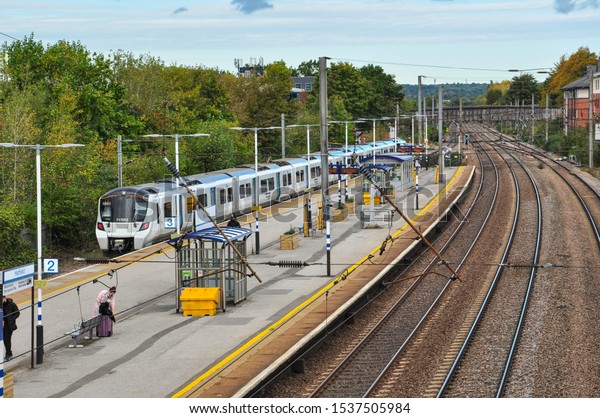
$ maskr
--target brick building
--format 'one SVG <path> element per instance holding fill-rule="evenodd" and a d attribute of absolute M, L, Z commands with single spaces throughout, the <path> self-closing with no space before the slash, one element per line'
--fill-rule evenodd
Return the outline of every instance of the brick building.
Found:
<path fill-rule="evenodd" d="M 600 64 L 588 66 L 588 70 L 585 76 L 566 85 L 562 88 L 564 97 L 565 125 L 565 133 L 571 127 L 582 127 L 584 128 L 588 126 L 590 103 L 590 84 L 592 87 L 593 109 L 593 115 L 600 115 Z"/>

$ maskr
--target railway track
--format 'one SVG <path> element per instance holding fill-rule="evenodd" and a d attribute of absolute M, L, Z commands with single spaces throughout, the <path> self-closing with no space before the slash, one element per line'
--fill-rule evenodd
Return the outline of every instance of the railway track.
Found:
<path fill-rule="evenodd" d="M 384 315 L 366 331 L 362 331 L 361 340 L 355 343 L 353 349 L 345 353 L 343 358 L 338 360 L 336 367 L 329 369 L 318 383 L 309 389 L 311 397 L 359 397 L 370 396 L 377 391 L 385 390 L 387 377 L 386 373 L 408 342 L 423 323 L 443 294 L 453 282 L 439 265 L 438 260 L 425 255 L 420 262 L 416 263 L 399 277 L 388 282 L 393 287 L 396 280 L 411 280 L 411 284 L 395 303 L 392 297 Z M 443 245 L 440 252 L 445 259 L 459 261 L 455 264 L 460 270 L 460 265 L 466 258 L 482 229 L 474 222 L 467 222 L 470 216 L 489 216 L 489 211 L 496 196 L 481 192 L 495 183 L 495 176 L 490 176 L 480 182 L 475 197 L 471 200 L 465 215 L 459 213 L 455 214 L 457 221 L 454 231 L 437 241 L 436 245 Z M 469 234 L 471 239 L 458 242 L 457 237 Z M 382 312 L 382 306 L 378 306 L 378 312 Z"/>
<path fill-rule="evenodd" d="M 469 127 L 473 139 L 479 138 L 480 147 L 469 144 L 469 161 L 478 160 L 475 178 L 477 186 L 462 202 L 462 212 L 455 215 L 434 245 L 443 248 L 443 258 L 458 269 L 462 280 L 450 283 L 433 268 L 437 261 L 425 253 L 396 279 L 387 281 L 388 289 L 355 316 L 354 325 L 344 325 L 325 344 L 329 358 L 318 355 L 318 348 L 308 361 L 315 370 L 314 375 L 304 376 L 303 396 L 326 397 L 474 397 L 591 396 L 600 375 L 600 367 L 591 360 L 598 355 L 598 338 L 594 332 L 594 298 L 600 297 L 600 284 L 586 273 L 600 267 L 597 234 L 600 196 L 586 181 L 580 182 L 576 170 L 506 137 L 504 143 L 497 140 L 499 133 L 479 125 Z M 572 182 L 580 197 L 571 200 L 572 189 L 567 187 L 565 181 Z M 353 349 L 341 350 L 351 340 Z M 382 309 L 389 313 L 389 318 L 381 316 Z M 544 170 L 549 166 L 562 166 L 552 170 Z M 578 244 L 589 251 L 577 251 Z M 281 387 L 279 393 L 291 393 Z"/>
<path fill-rule="evenodd" d="M 439 388 L 434 385 L 429 390 L 437 390 L 436 397 L 467 397 L 482 396 L 486 397 L 501 396 L 514 353 L 516 348 L 521 327 L 525 316 L 538 262 L 541 243 L 542 215 L 540 196 L 534 180 L 523 165 L 515 158 L 492 146 L 488 152 L 497 154 L 496 158 L 501 158 L 503 165 L 509 169 L 514 184 L 516 199 L 510 236 L 508 237 L 501 260 L 494 276 L 482 290 L 472 308 L 471 319 L 465 325 L 469 330 L 462 341 L 456 339 L 454 345 L 455 349 L 448 353 L 447 357 L 453 356 L 452 364 Z M 489 139 L 484 136 L 482 140 Z"/>

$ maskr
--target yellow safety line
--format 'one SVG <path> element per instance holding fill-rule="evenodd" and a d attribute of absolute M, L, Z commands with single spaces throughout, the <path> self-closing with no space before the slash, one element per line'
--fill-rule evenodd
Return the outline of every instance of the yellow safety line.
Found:
<path fill-rule="evenodd" d="M 201 382 L 242 354 L 261 340 L 284 324 L 295 315 L 313 302 L 338 283 L 340 278 L 344 275 L 347 275 L 364 263 L 370 256 L 380 250 L 378 247 L 342 273 L 308 299 L 289 312 L 283 317 L 245 343 L 245 344 L 208 370 L 172 396 L 172 398 L 179 398 L 185 393 L 191 390 Z M 417 218 L 433 204 L 439 197 L 451 184 L 455 179 L 463 167 L 459 166 L 453 177 L 444 188 L 437 194 L 435 198 L 418 213 L 413 219 Z M 405 224 L 403 227 L 394 233 L 394 238 L 409 226 Z"/>

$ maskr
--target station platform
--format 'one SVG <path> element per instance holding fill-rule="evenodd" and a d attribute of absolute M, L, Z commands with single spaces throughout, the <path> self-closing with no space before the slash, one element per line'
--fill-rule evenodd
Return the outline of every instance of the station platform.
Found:
<path fill-rule="evenodd" d="M 43 364 L 34 364 L 30 351 L 35 322 L 30 307 L 30 291 L 12 295 L 22 310 L 18 329 L 13 335 L 14 359 L 4 364 L 5 371 L 13 374 L 14 398 L 154 398 L 177 397 L 240 397 L 244 392 L 231 392 L 209 383 L 214 375 L 228 369 L 233 373 L 235 363 L 276 331 L 295 325 L 289 318 L 301 318 L 312 307 L 343 280 L 348 283 L 360 275 L 354 270 L 372 258 L 380 265 L 392 264 L 414 239 L 394 241 L 395 252 L 387 251 L 380 255 L 380 248 L 386 238 L 410 229 L 397 213 L 390 227 L 385 221 L 364 227 L 356 213 L 352 213 L 343 221 L 331 223 L 330 275 L 327 270 L 325 229 L 301 237 L 298 249 L 279 250 L 279 234 L 302 224 L 302 198 L 298 204 L 289 203 L 260 212 L 260 254 L 249 253 L 255 244 L 249 238 L 247 258 L 258 277 L 248 277 L 247 299 L 213 316 L 191 317 L 176 311 L 174 249 L 164 244 L 143 249 L 144 258 L 134 262 L 135 254 L 127 254 L 119 258 L 119 263 L 90 266 L 54 279 L 44 291 L 43 314 L 45 352 Z M 442 215 L 440 202 L 452 194 L 452 203 L 457 200 L 472 178 L 473 166 L 445 169 L 446 183 L 436 184 L 435 169 L 421 170 L 419 177 L 419 210 L 415 209 L 415 189 L 398 190 L 395 202 L 414 223 L 434 222 Z M 117 319 L 112 337 L 95 339 L 78 348 L 69 348 L 70 338 L 64 334 L 83 318 L 90 318 L 98 291 L 117 285 L 116 305 Z M 301 268 L 281 268 L 268 263 L 281 260 L 296 260 L 307 264 Z M 267 364 L 277 365 L 280 354 L 263 350 L 261 355 Z M 252 214 L 238 219 L 244 227 L 255 231 Z M 367 271 L 362 274 L 366 283 L 378 273 Z M 267 373 L 267 366 L 253 374 Z M 315 194 L 312 204 L 317 205 L 319 197 Z M 307 329 L 300 334 L 308 334 L 312 329 Z"/>

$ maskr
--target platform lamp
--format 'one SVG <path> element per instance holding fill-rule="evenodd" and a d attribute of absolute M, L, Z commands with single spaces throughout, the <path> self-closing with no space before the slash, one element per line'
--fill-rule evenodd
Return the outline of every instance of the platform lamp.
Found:
<path fill-rule="evenodd" d="M 258 254 L 260 253 L 260 245 L 259 222 L 259 212 L 261 209 L 259 199 L 259 194 L 258 190 L 260 186 L 259 182 L 258 169 L 258 131 L 262 130 L 281 129 L 281 127 L 256 127 L 252 128 L 236 127 L 229 128 L 233 130 L 244 131 L 254 131 L 254 144 L 255 176 L 254 199 L 254 204 L 252 208 L 255 214 L 255 253 Z"/>
<path fill-rule="evenodd" d="M 375 149 L 376 133 L 376 121 L 395 119 L 395 117 L 381 117 L 379 118 L 359 118 L 360 123 L 361 122 L 372 121 L 373 125 L 373 165 L 377 164 L 376 163 Z"/>
<path fill-rule="evenodd" d="M 357 123 L 362 121 L 354 120 L 350 120 L 352 121 L 329 121 L 329 123 L 340 124 L 345 124 L 345 152 L 348 152 L 348 124 L 351 123 Z M 344 162 L 347 164 L 347 161 Z"/>
<path fill-rule="evenodd" d="M 26 145 L 10 143 L 0 143 L 0 146 L 7 148 L 27 148 L 36 150 L 36 184 L 37 206 L 37 280 L 41 282 L 43 271 L 42 236 L 42 212 L 41 189 L 41 150 L 48 148 L 61 148 L 82 147 L 86 145 L 82 144 L 75 144 L 43 145 L 39 144 L 31 145 Z M 33 326 L 32 326 L 31 345 L 31 365 L 33 369 L 34 357 L 34 352 L 36 352 L 37 365 L 43 363 L 43 334 L 42 311 L 42 289 L 38 286 L 38 300 L 37 305 L 38 321 L 36 329 L 36 337 L 37 347 L 34 347 L 34 341 Z M 34 298 L 34 287 L 32 287 L 31 294 L 32 303 Z M 32 325 L 34 324 L 34 312 L 32 308 Z"/>

